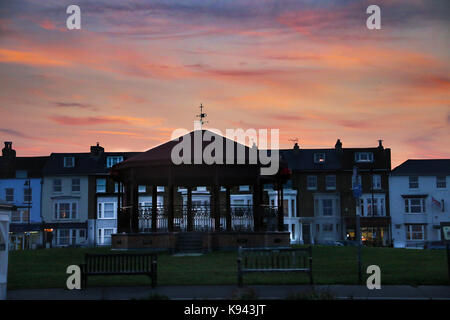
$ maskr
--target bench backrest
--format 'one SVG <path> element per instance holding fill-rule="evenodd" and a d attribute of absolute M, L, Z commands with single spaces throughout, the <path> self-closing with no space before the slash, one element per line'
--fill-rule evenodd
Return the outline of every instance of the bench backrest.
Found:
<path fill-rule="evenodd" d="M 305 248 L 242 248 L 240 247 L 238 252 L 241 265 L 242 271 L 256 270 L 287 270 L 285 271 L 294 270 L 308 270 L 310 267 L 310 259 L 312 259 L 312 251 L 311 247 Z"/>
<path fill-rule="evenodd" d="M 157 256 L 156 254 L 86 254 L 85 257 L 86 272 L 89 273 L 149 273 L 152 271 L 152 263 L 156 262 Z"/>

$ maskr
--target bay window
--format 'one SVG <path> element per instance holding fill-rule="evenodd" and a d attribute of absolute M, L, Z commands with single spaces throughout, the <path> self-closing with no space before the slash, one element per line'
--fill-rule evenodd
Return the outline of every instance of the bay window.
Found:
<path fill-rule="evenodd" d="M 425 240 L 425 225 L 421 224 L 409 224 L 411 225 L 406 225 L 406 239 L 411 241 L 412 240 Z"/>
<path fill-rule="evenodd" d="M 57 220 L 63 220 L 76 219 L 77 217 L 77 202 L 55 202 L 54 205 L 54 218 Z"/>
<path fill-rule="evenodd" d="M 425 213 L 425 198 L 405 198 L 405 213 Z"/>

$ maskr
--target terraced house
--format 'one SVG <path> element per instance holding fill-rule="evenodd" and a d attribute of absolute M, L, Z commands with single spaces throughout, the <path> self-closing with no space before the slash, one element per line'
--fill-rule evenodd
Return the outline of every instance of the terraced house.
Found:
<path fill-rule="evenodd" d="M 427 160 L 408 160 L 394 169 L 390 177 L 390 196 L 392 223 L 392 231 L 395 247 L 409 247 L 422 248 L 441 240 L 441 222 L 450 222 L 450 159 L 431 159 Z"/>
<path fill-rule="evenodd" d="M 43 241 L 41 223 L 41 195 L 42 169 L 48 157 L 17 157 L 16 152 L 12 147 L 12 142 L 5 142 L 0 161 L 0 200 L 16 207 L 18 209 L 12 213 L 9 238 L 10 250 L 34 249 L 43 246 Z"/>
<path fill-rule="evenodd" d="M 52 153 L 43 169 L 42 202 L 42 211 L 45 246 L 85 246 L 99 244 L 103 244 L 110 234 L 116 232 L 116 202 L 113 198 L 118 188 L 108 178 L 109 167 L 133 154 L 131 153 L 105 153 L 104 148 L 98 145 L 92 146 L 89 153 Z"/>
<path fill-rule="evenodd" d="M 389 208 L 389 195 L 388 178 L 391 168 L 391 157 L 389 148 L 384 148 L 380 140 L 378 147 L 370 148 L 343 148 L 341 141 L 337 140 L 335 148 L 325 149 L 303 149 L 296 143 L 293 149 L 280 151 L 283 158 L 287 161 L 292 172 L 292 188 L 285 187 L 284 193 L 291 194 L 291 199 L 284 199 L 291 209 L 287 227 L 300 243 L 325 243 L 340 240 L 354 240 L 356 229 L 356 205 L 358 200 L 361 207 L 361 230 L 364 244 L 386 246 L 391 244 Z M 362 186 L 362 194 L 359 200 L 355 199 L 353 193 L 354 182 L 352 180 L 353 168 L 357 166 L 360 179 L 356 183 Z"/>

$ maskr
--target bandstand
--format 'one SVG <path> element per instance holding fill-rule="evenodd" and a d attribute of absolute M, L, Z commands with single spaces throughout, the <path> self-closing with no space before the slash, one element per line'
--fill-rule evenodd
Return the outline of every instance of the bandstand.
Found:
<path fill-rule="evenodd" d="M 284 229 L 282 200 L 283 196 L 281 186 L 289 177 L 290 172 L 282 160 L 276 175 L 262 176 L 260 160 L 255 164 L 250 161 L 251 148 L 211 132 L 207 133 L 214 138 L 209 141 L 201 141 L 201 153 L 216 139 L 223 142 L 223 159 L 213 164 L 208 164 L 195 158 L 194 154 L 198 154 L 198 146 L 194 146 L 195 136 L 199 131 L 193 131 L 177 140 L 169 141 L 114 166 L 111 171 L 111 175 L 115 181 L 119 183 L 118 204 L 118 229 L 117 234 L 112 235 L 112 249 L 166 249 L 174 252 L 182 239 L 182 235 L 188 233 L 200 234 L 203 251 L 244 247 L 262 247 L 289 246 L 290 236 Z M 191 164 L 174 164 L 172 160 L 172 150 L 181 140 L 187 138 L 191 143 Z M 230 196 L 235 187 L 249 185 L 252 195 L 252 205 L 231 206 Z M 193 204 L 192 198 L 193 189 L 199 186 L 206 186 L 211 200 L 208 205 Z M 278 192 L 280 207 L 272 207 L 267 204 L 268 200 L 263 191 L 263 185 L 272 185 Z M 139 205 L 139 185 L 144 185 L 152 189 L 152 201 L 150 206 Z M 164 187 L 164 200 L 162 204 L 157 202 L 158 196 L 158 187 Z M 225 151 L 233 147 L 233 162 Z M 199 130 L 202 135 L 208 131 Z"/>

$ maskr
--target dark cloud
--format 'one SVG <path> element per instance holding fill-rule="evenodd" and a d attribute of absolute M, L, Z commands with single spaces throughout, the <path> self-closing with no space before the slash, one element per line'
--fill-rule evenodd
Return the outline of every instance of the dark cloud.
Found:
<path fill-rule="evenodd" d="M 53 102 L 53 104 L 58 107 L 65 108 L 73 108 L 71 107 L 87 109 L 87 108 L 91 108 L 93 107 L 89 104 L 73 102 L 62 102 L 57 101 Z"/>
<path fill-rule="evenodd" d="M 31 137 L 27 135 L 18 131 L 12 129 L 0 128 L 0 132 L 6 135 L 13 136 L 21 138 L 29 139 Z"/>

